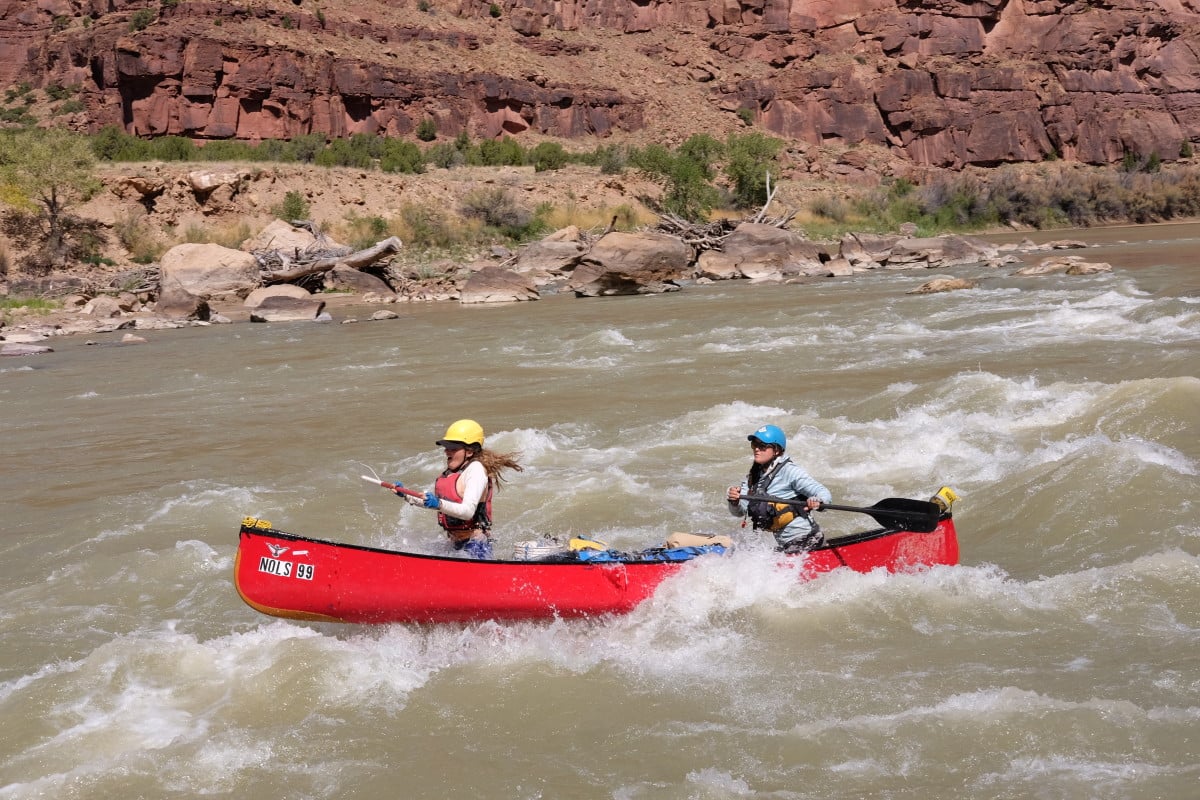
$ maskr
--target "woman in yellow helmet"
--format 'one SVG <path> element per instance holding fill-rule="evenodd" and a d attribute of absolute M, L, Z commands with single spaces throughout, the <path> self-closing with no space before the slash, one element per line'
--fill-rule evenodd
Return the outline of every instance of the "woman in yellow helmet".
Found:
<path fill-rule="evenodd" d="M 495 452 L 484 449 L 484 430 L 475 420 L 463 419 L 452 423 L 436 444 L 445 450 L 446 468 L 435 482 L 434 492 L 426 492 L 423 502 L 418 499 L 413 502 L 438 511 L 438 521 L 456 550 L 462 550 L 476 559 L 489 559 L 493 556 L 490 532 L 492 524 L 492 495 L 504 481 L 502 473 L 507 469 L 523 472 L 523 468 L 515 459 L 517 454 Z"/>

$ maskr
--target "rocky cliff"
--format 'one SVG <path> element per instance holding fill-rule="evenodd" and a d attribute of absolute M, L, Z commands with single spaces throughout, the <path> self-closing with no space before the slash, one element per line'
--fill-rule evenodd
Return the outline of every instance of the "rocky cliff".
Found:
<path fill-rule="evenodd" d="M 1094 164 L 1117 163 L 1129 152 L 1175 160 L 1185 142 L 1200 142 L 1200 7 L 1195 0 L 496 0 L 30 0 L 0 0 L 0 85 L 55 89 L 43 114 L 84 130 L 115 123 L 140 136 L 177 135 L 203 139 L 287 138 L 314 131 L 339 136 L 362 132 L 411 137 L 422 121 L 432 119 L 442 139 L 466 131 L 474 136 L 554 137 L 591 148 L 601 140 L 677 142 L 698 130 L 720 135 L 750 125 L 789 140 L 798 159 L 833 150 L 852 162 L 866 153 L 917 166 L 956 168 L 1060 158 Z"/>

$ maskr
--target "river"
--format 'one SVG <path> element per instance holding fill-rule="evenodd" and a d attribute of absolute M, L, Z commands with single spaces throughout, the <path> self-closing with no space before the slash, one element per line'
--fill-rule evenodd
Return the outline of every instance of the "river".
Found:
<path fill-rule="evenodd" d="M 1093 243 L 1082 255 L 1115 267 L 1095 276 L 1013 277 L 1011 268 L 938 271 L 979 280 L 979 289 L 927 296 L 905 295 L 934 272 L 886 272 L 779 287 L 727 282 L 664 295 L 584 300 L 564 297 L 502 307 L 399 306 L 400 319 L 352 324 L 241 324 L 144 333 L 146 344 L 119 345 L 120 334 L 56 339 L 51 355 L 0 361 L 3 481 L 0 485 L 0 800 L 171 798 L 800 798 L 1188 798 L 1200 791 L 1200 275 L 1196 269 L 1200 224 L 1046 233 Z M 564 622 L 365 627 L 273 620 L 242 604 L 230 582 L 239 520 L 252 514 L 294 533 L 376 546 L 439 552 L 432 516 L 359 479 L 367 468 L 411 486 L 430 487 L 443 458 L 432 442 L 458 417 L 479 419 L 494 450 L 519 451 L 525 468 L 496 497 L 498 552 L 543 533 L 589 533 L 623 549 L 654 545 L 672 530 L 733 533 L 745 543 L 732 556 L 686 570 L 627 617 Z M 865 506 L 889 496 L 927 498 L 943 484 L 955 488 L 962 563 L 907 575 L 833 573 L 799 584 L 727 513 L 723 493 L 750 465 L 746 434 L 768 421 L 787 431 L 791 453 L 845 505 Z M 822 524 L 835 536 L 870 524 L 862 514 L 826 512 Z"/>

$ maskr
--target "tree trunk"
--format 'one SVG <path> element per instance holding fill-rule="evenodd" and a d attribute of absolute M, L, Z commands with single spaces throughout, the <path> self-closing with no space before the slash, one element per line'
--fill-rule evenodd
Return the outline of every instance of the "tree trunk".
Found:
<path fill-rule="evenodd" d="M 343 256 L 319 259 L 311 263 L 298 265 L 290 269 L 264 273 L 262 279 L 264 283 L 289 282 L 305 276 L 327 271 L 340 264 L 357 269 L 367 266 L 386 256 L 399 251 L 402 246 L 401 239 L 393 236 L 376 244 L 372 247 Z"/>

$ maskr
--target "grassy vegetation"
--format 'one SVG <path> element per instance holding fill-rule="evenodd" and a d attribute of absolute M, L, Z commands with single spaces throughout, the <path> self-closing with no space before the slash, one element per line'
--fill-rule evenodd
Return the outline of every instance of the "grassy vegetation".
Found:
<path fill-rule="evenodd" d="M 62 307 L 61 301 L 43 298 L 0 297 L 0 317 L 7 325 L 18 316 L 32 315 L 44 316 Z"/>
<path fill-rule="evenodd" d="M 511 137 L 473 142 L 464 132 L 450 140 L 440 139 L 432 119 L 421 122 L 416 142 L 363 134 L 328 142 L 322 133 L 256 143 L 222 140 L 201 144 L 177 135 L 144 140 L 111 126 L 88 138 L 51 131 L 70 138 L 56 152 L 69 145 L 84 150 L 83 169 L 92 157 L 102 162 L 209 162 L 293 163 L 414 174 L 437 168 L 528 166 L 541 173 L 581 163 L 613 176 L 633 169 L 662 187 L 657 199 L 638 198 L 660 212 L 699 222 L 719 216 L 738 217 L 766 202 L 768 179 L 783 173 L 782 142 L 756 131 L 730 134 L 724 141 L 698 133 L 675 148 L 654 144 L 639 148 L 605 143 L 590 151 L 570 152 L 559 143 L 543 142 L 528 149 Z M 848 231 L 892 233 L 908 223 L 922 236 L 987 230 L 1013 225 L 1043 229 L 1122 222 L 1145 223 L 1200 215 L 1200 167 L 1163 162 L 1157 155 L 1130 154 L 1110 169 L 1093 169 L 1059 162 L 942 174 L 919 185 L 897 178 L 874 189 L 823 195 L 796 216 L 793 226 L 815 239 L 836 239 Z M 405 242 L 404 260 L 463 254 L 496 243 L 516 244 L 569 224 L 594 231 L 611 225 L 624 230 L 654 223 L 628 206 L 582 210 L 572 200 L 562 209 L 548 204 L 526 209 L 503 187 L 487 184 L 466 193 L 457 209 L 407 205 L 387 217 L 350 211 L 342 219 L 319 222 L 336 239 L 358 249 L 395 235 Z M 0 131 L 0 176 L 0 200 L 14 207 L 3 215 L 5 229 L 32 231 L 49 223 L 70 247 L 59 247 L 55 256 L 100 265 L 103 232 L 50 206 L 38 213 L 37 196 L 60 197 L 63 187 L 84 198 L 90 190 L 81 174 L 47 178 L 48 169 L 31 161 L 32 145 L 15 146 L 22 132 Z M 111 230 L 136 263 L 153 264 L 173 242 L 213 242 L 236 248 L 253 233 L 244 221 L 217 228 L 194 224 L 185 230 L 154 231 L 143 213 L 117 219 Z M 75 101 L 73 89 L 55 86 L 39 91 L 21 83 L 4 91 L 4 111 L 18 119 L 41 92 L 64 108 Z M 311 212 L 305 193 L 291 190 L 270 211 L 282 220 L 308 219 Z M 25 268 L 50 269 L 51 258 Z M 1181 143 L 1180 156 L 1191 155 L 1191 143 Z M 0 265 L 7 269 L 12 258 L 4 252 Z M 26 186 L 19 187 L 13 175 L 24 174 Z"/>
<path fill-rule="evenodd" d="M 182 243 L 217 244 L 232 249 L 238 249 L 242 243 L 252 236 L 253 232 L 248 222 L 244 221 L 237 221 L 218 226 L 212 227 L 195 224 L 187 226 L 181 234 Z"/>
<path fill-rule="evenodd" d="M 1165 172 L 1156 159 L 1147 159 L 1140 171 L 1073 169 L 1060 165 L 1047 165 L 1036 173 L 1016 167 L 1002 167 L 986 173 L 943 174 L 920 186 L 901 179 L 847 200 L 825 196 L 811 204 L 802 225 L 812 238 L 835 238 L 848 231 L 893 232 L 906 222 L 915 225 L 919 236 L 987 230 L 1012 225 L 1034 228 L 1084 227 L 1121 222 L 1141 224 L 1200 216 L 1200 169 L 1187 165 Z"/>
<path fill-rule="evenodd" d="M 464 166 L 532 166 L 539 172 L 561 169 L 572 163 L 597 166 L 606 174 L 617 174 L 632 166 L 645 172 L 665 187 L 664 210 L 697 220 L 721 204 L 747 208 L 765 201 L 765 177 L 768 171 L 780 172 L 776 162 L 782 142 L 756 132 L 732 135 L 723 143 L 704 133 L 693 136 L 674 150 L 661 145 L 633 148 L 605 145 L 588 152 L 568 152 L 560 143 L 544 142 L 527 149 L 510 136 L 473 142 L 463 133 L 453 141 L 429 144 L 425 149 L 413 142 L 361 133 L 327 142 L 322 134 L 305 135 L 286 141 L 271 140 L 255 143 L 225 140 L 212 141 L 200 146 L 189 139 L 172 135 L 146 140 L 128 134 L 116 126 L 108 126 L 89 140 L 98 159 L 115 162 L 174 161 L 230 161 L 308 163 L 326 167 L 349 167 L 395 173 L 420 174 L 430 167 L 449 169 Z M 712 183 L 722 168 L 732 189 L 725 195 Z M 421 141 L 432 141 L 437 135 L 427 119 L 419 130 Z M 512 230 L 512 224 L 490 225 L 499 230 Z"/>

